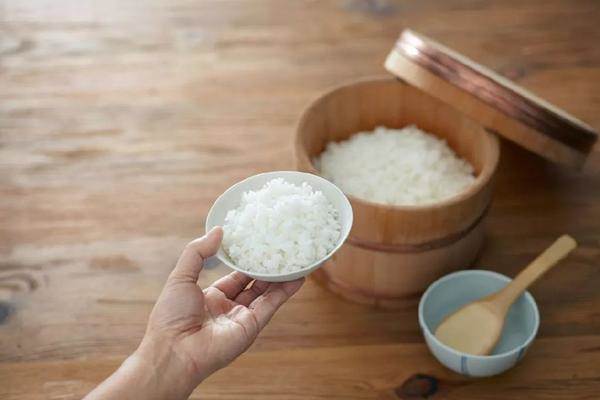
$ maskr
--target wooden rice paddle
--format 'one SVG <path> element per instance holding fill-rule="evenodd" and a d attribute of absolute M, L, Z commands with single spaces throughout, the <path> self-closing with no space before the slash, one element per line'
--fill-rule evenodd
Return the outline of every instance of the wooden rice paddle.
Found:
<path fill-rule="evenodd" d="M 472 303 L 467 304 L 454 313 L 445 318 L 436 330 L 435 335 L 441 342 L 457 350 L 474 355 L 489 355 L 500 338 L 507 312 L 514 301 L 532 284 L 571 252 L 577 245 L 574 239 L 567 235 L 563 235 L 557 240 L 523 270 L 505 287 L 501 290 Z"/>

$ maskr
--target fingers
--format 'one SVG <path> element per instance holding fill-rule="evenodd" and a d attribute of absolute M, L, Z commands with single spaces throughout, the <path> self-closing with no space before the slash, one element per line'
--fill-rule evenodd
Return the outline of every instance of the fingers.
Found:
<path fill-rule="evenodd" d="M 242 291 L 235 299 L 234 301 L 239 304 L 243 305 L 247 307 L 259 296 L 263 294 L 267 290 L 270 285 L 270 282 L 260 281 L 254 281 L 251 287 Z"/>
<path fill-rule="evenodd" d="M 209 287 L 203 290 L 205 300 L 205 304 L 206 308 L 212 317 L 218 317 L 219 315 L 227 313 L 230 310 L 236 305 L 233 301 L 227 298 L 223 292 L 213 286 L 209 286 Z"/>
<path fill-rule="evenodd" d="M 212 286 L 223 292 L 228 299 L 235 299 L 246 287 L 253 279 L 239 272 L 235 271 L 221 278 L 215 282 L 210 286 Z"/>
<path fill-rule="evenodd" d="M 304 278 L 294 281 L 279 283 L 271 283 L 265 292 L 253 301 L 248 308 L 252 310 L 258 324 L 259 330 L 262 330 L 282 304 L 286 302 L 290 297 L 298 291 L 304 282 Z"/>
<path fill-rule="evenodd" d="M 186 245 L 175 267 L 169 276 L 169 280 L 172 280 L 196 283 L 202 267 L 203 260 L 213 255 L 217 252 L 223 236 L 223 231 L 221 227 L 215 227 L 204 236 L 194 240 Z"/>
<path fill-rule="evenodd" d="M 242 351 L 245 351 L 256 338 L 260 330 L 258 324 L 257 320 L 255 316 L 252 311 L 246 307 L 239 305 L 237 305 L 230 311 L 229 316 L 231 319 L 235 321 L 243 328 L 245 336 L 247 340 Z"/>

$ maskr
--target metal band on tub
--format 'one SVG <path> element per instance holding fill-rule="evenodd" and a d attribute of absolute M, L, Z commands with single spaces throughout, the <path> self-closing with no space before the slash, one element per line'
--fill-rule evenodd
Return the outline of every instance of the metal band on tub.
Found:
<path fill-rule="evenodd" d="M 363 240 L 348 236 L 346 243 L 356 247 L 358 247 L 369 250 L 393 253 L 416 253 L 428 251 L 435 249 L 444 247 L 453 243 L 461 239 L 466 236 L 475 229 L 487 214 L 491 205 L 489 203 L 479 217 L 474 220 L 467 228 L 453 234 L 437 239 L 417 244 L 387 244 Z"/>

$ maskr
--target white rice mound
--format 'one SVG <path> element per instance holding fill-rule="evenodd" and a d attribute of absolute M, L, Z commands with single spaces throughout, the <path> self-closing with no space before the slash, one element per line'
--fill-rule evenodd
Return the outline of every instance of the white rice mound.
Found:
<path fill-rule="evenodd" d="M 337 245 L 341 229 L 338 212 L 321 191 L 315 191 L 306 181 L 300 185 L 291 184 L 279 177 L 265 184 L 260 190 L 244 192 L 238 208 L 229 211 L 225 219 L 224 230 L 223 247 L 238 268 L 251 272 L 265 274 L 285 274 L 301 270 L 327 255 Z"/>
<path fill-rule="evenodd" d="M 411 125 L 400 129 L 388 129 L 380 126 L 371 132 L 359 132 L 347 140 L 340 142 L 330 142 L 323 153 L 313 161 L 323 176 L 340 187 L 345 193 L 368 201 L 390 205 L 421 205 L 438 202 L 459 194 L 475 181 L 474 170 L 468 162 L 458 157 L 444 141 Z"/>

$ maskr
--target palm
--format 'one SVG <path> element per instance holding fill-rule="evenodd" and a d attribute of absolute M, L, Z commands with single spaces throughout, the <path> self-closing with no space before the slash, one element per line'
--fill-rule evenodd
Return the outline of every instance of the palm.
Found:
<path fill-rule="evenodd" d="M 258 328 L 252 319 L 239 319 L 238 312 L 233 312 L 235 308 L 239 304 L 227 298 L 223 292 L 212 286 L 203 291 L 198 285 L 190 283 L 183 283 L 172 290 L 173 296 L 166 296 L 164 303 L 170 321 L 166 321 L 165 326 L 177 326 L 177 330 L 182 333 L 181 338 L 176 344 L 197 364 L 203 363 L 207 360 L 213 360 L 216 364 L 217 369 L 227 364 L 249 347 L 258 334 Z M 162 308 L 162 301 L 156 306 Z"/>
<path fill-rule="evenodd" d="M 281 283 L 270 283 L 252 280 L 239 272 L 232 273 L 220 279 L 203 291 L 197 284 L 204 259 L 215 254 L 220 244 L 223 233 L 221 228 L 214 228 L 206 235 L 189 243 L 181 255 L 152 311 L 144 338 L 135 353 L 125 361 L 121 367 L 86 398 L 93 399 L 186 399 L 198 384 L 212 373 L 229 363 L 250 346 L 260 331 L 268 322 L 280 306 L 301 287 L 303 280 Z"/>
<path fill-rule="evenodd" d="M 249 347 L 277 309 L 294 293 L 300 288 L 302 280 L 282 283 L 270 283 L 256 280 L 248 287 L 252 279 L 238 272 L 232 273 L 222 278 L 203 290 L 196 283 L 202 264 L 202 259 L 215 253 L 221 239 L 218 234 L 211 244 L 210 237 L 193 242 L 186 248 L 168 281 L 152 312 L 148 329 L 166 334 L 173 338 L 173 346 L 192 361 L 197 371 L 212 372 L 228 364 Z"/>

